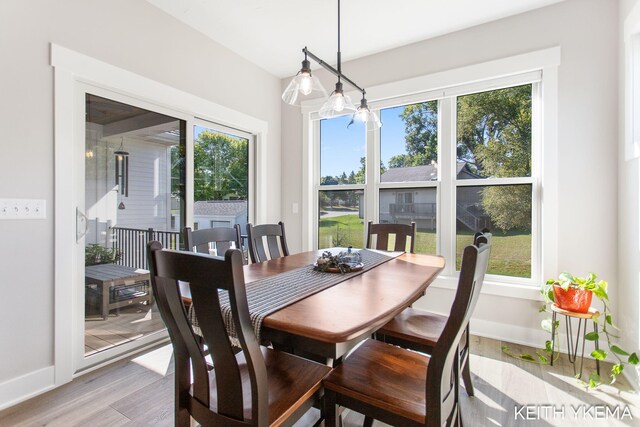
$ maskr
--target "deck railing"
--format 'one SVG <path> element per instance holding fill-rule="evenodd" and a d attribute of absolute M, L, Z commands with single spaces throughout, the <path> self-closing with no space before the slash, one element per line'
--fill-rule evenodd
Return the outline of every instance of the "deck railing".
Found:
<path fill-rule="evenodd" d="M 402 204 L 398 203 L 389 203 L 389 210 L 390 214 L 398 216 L 410 214 L 416 218 L 435 218 L 436 214 L 436 203 L 406 203 Z"/>
<path fill-rule="evenodd" d="M 154 230 L 153 228 L 143 229 L 137 229 L 121 227 L 111 227 L 110 230 L 112 237 L 112 248 L 117 250 L 120 255 L 120 258 L 117 264 L 148 270 L 147 251 L 147 242 L 153 240 L 157 240 L 161 242 L 164 248 L 173 249 L 180 249 L 180 243 L 181 237 L 179 232 Z"/>

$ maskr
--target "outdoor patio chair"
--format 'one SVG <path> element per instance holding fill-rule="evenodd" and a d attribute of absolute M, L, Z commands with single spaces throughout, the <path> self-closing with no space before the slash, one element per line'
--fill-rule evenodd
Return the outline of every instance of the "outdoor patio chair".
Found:
<path fill-rule="evenodd" d="M 322 389 L 321 379 L 330 371 L 329 367 L 295 356 L 259 345 L 249 315 L 241 252 L 236 249 L 227 250 L 222 259 L 190 252 L 163 250 L 160 241 L 148 242 L 148 252 L 151 280 L 161 316 L 165 323 L 173 346 L 175 362 L 175 426 L 188 427 L 192 417 L 202 426 L 254 426 L 291 425 L 314 405 L 321 405 Z M 189 324 L 181 298 L 178 281 L 189 283 L 194 308 L 197 313 L 204 340 L 214 362 L 210 370 L 203 350 Z M 242 351 L 236 352 L 232 347 L 224 320 L 227 310 L 237 332 L 237 339 Z M 223 312 L 217 290 L 227 291 L 229 295 L 229 308 Z"/>

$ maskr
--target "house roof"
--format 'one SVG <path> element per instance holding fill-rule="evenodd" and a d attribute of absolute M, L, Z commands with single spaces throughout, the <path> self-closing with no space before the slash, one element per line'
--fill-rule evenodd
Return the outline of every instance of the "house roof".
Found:
<path fill-rule="evenodd" d="M 424 181 L 433 181 L 437 180 L 437 164 L 430 164 L 428 165 L 392 168 L 387 169 L 381 176 L 381 182 L 401 182 Z M 466 162 L 458 162 L 457 165 L 456 176 L 458 176 L 463 170 L 470 175 L 475 175 L 469 169 Z"/>
<path fill-rule="evenodd" d="M 247 201 L 241 200 L 224 200 L 220 201 L 216 200 L 217 201 L 198 201 L 194 203 L 194 215 L 201 215 L 205 216 L 216 215 L 225 215 L 234 216 L 247 210 Z"/>

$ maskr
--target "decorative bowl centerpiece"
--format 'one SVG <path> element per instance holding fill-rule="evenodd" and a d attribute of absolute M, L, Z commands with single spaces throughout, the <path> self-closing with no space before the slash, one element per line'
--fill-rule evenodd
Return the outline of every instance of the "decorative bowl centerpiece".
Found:
<path fill-rule="evenodd" d="M 337 255 L 333 255 L 330 251 L 324 251 L 320 257 L 317 260 L 314 266 L 314 270 L 335 273 L 348 273 L 362 270 L 363 266 L 361 253 L 357 252 L 353 252 L 350 246 L 347 251 L 340 251 Z"/>

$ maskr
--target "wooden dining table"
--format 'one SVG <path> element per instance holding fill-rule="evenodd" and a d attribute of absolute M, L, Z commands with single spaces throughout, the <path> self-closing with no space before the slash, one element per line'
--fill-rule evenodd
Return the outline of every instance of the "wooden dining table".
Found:
<path fill-rule="evenodd" d="M 389 321 L 396 315 L 419 299 L 445 266 L 444 257 L 430 255 L 403 253 L 390 260 L 332 286 L 275 311 L 264 318 L 262 325 L 262 337 L 269 340 L 276 348 L 332 365 L 339 363 L 340 359 L 356 345 Z M 305 252 L 244 266 L 245 284 L 306 266 L 311 267 L 323 250 Z M 187 285 L 183 285 L 181 291 L 186 302 L 191 298 Z"/>

